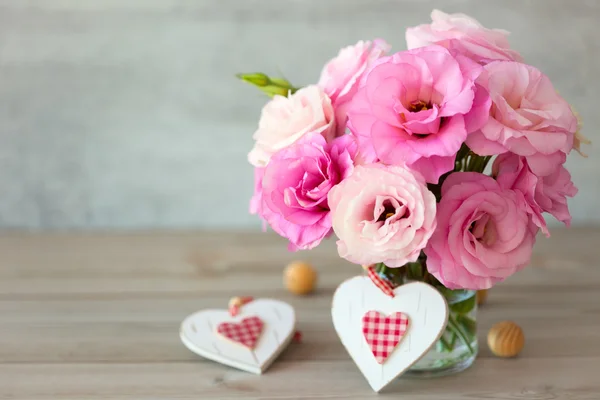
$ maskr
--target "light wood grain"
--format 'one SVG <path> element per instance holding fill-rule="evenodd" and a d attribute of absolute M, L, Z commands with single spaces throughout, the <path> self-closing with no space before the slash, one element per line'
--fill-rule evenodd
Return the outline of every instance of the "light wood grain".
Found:
<path fill-rule="evenodd" d="M 311 252 L 287 253 L 284 241 L 269 234 L 213 232 L 172 234 L 155 232 L 132 234 L 54 234 L 40 235 L 17 233 L 0 235 L 0 398 L 41 399 L 359 399 L 376 397 L 341 345 L 331 323 L 329 307 L 334 288 L 346 278 L 360 273 L 360 268 L 337 258 L 333 240 Z M 600 365 L 600 229 L 594 229 L 553 230 L 552 239 L 539 238 L 531 267 L 490 291 L 488 302 L 479 310 L 481 352 L 474 367 L 460 375 L 428 381 L 401 378 L 378 396 L 411 400 L 496 399 L 547 399 L 600 400 L 600 382 L 597 378 Z M 296 307 L 299 329 L 303 332 L 304 342 L 292 344 L 261 378 L 201 359 L 187 350 L 178 340 L 179 323 L 189 314 L 205 307 L 226 307 L 229 297 L 236 295 L 267 296 L 287 301 Z M 507 319 L 513 320 L 524 329 L 527 343 L 519 358 L 510 360 L 493 358 L 485 343 L 485 335 L 493 323 Z M 312 262 L 319 271 L 318 291 L 307 297 L 295 297 L 283 289 L 282 277 L 285 264 L 298 257 Z"/>

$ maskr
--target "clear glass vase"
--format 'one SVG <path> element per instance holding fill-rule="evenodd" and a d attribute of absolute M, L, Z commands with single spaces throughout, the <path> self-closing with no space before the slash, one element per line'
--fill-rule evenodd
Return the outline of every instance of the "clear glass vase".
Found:
<path fill-rule="evenodd" d="M 441 338 L 426 355 L 410 368 L 407 375 L 419 377 L 433 377 L 447 375 L 463 371 L 472 365 L 478 352 L 477 331 L 477 307 L 476 292 L 467 290 L 453 291 L 441 289 L 441 291 L 449 304 L 449 317 L 447 326 Z"/>
<path fill-rule="evenodd" d="M 435 288 L 445 297 L 449 307 L 449 316 L 448 323 L 442 336 L 429 352 L 409 369 L 405 375 L 416 377 L 431 377 L 442 376 L 460 372 L 472 365 L 477 355 L 478 350 L 477 333 L 477 300 L 476 291 L 470 290 L 450 290 L 445 287 L 431 275 L 427 273 L 425 260 L 420 258 L 419 262 L 408 264 L 402 268 L 392 269 L 379 264 L 378 269 L 381 276 L 391 281 L 395 285 L 399 285 L 413 281 L 420 281 L 430 284 Z"/>

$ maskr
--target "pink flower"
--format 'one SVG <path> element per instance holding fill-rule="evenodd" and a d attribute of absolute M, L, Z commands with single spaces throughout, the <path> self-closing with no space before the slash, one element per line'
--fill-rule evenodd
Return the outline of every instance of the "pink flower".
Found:
<path fill-rule="evenodd" d="M 356 153 L 356 144 L 348 134 L 335 139 L 329 144 L 319 132 L 310 132 L 294 144 L 276 153 L 265 169 L 260 183 L 255 189 L 255 195 L 252 202 L 256 203 L 256 197 L 260 198 L 260 207 L 254 207 L 262 218 L 270 225 L 273 230 L 290 241 L 289 251 L 314 248 L 326 237 L 331 234 L 331 219 L 327 196 L 333 187 L 353 172 L 353 159 Z"/>
<path fill-rule="evenodd" d="M 469 135 L 466 142 L 471 149 L 481 155 L 491 155 L 511 152 L 526 157 L 530 169 L 538 176 L 545 176 L 553 173 L 564 162 L 573 145 L 574 134 L 577 128 L 577 120 L 569 105 L 556 91 L 548 78 L 535 68 L 521 63 L 498 61 L 486 65 L 478 81 L 488 89 L 492 102 L 490 117 L 481 129 Z"/>
<path fill-rule="evenodd" d="M 527 203 L 528 211 L 535 225 L 539 227 L 546 236 L 550 236 L 545 219 L 542 214 L 543 210 L 536 204 L 535 197 L 536 187 L 540 179 L 529 169 L 526 159 L 517 155 L 510 153 L 504 153 L 495 159 L 492 169 L 492 176 L 495 177 L 501 188 L 506 189 L 518 190 L 523 194 Z"/>
<path fill-rule="evenodd" d="M 406 40 L 409 49 L 435 44 L 441 45 L 456 53 L 462 54 L 481 64 L 496 60 L 508 60 L 521 61 L 522 59 L 518 52 L 511 50 L 507 38 L 509 32 L 502 30 L 485 28 L 476 20 L 464 14 L 448 14 L 435 9 L 431 14 L 432 23 L 420 25 L 412 28 L 408 28 L 406 32 Z"/>
<path fill-rule="evenodd" d="M 542 210 L 552 215 L 558 220 L 562 222 L 567 226 L 570 226 L 571 218 L 567 203 L 567 197 L 574 197 L 579 191 L 572 182 L 570 173 L 562 165 L 551 174 L 540 178 L 536 187 L 535 201 Z"/>
<path fill-rule="evenodd" d="M 438 206 L 438 226 L 425 250 L 428 271 L 450 289 L 487 289 L 523 268 L 529 263 L 538 229 L 531 220 L 524 195 L 520 191 L 504 189 L 492 178 L 483 174 L 471 172 L 460 172 L 449 175 L 442 187 L 442 196 Z"/>
<path fill-rule="evenodd" d="M 383 262 L 390 267 L 399 267 L 416 260 L 436 227 L 436 208 L 435 197 L 427 188 L 424 180 L 412 171 L 399 166 L 385 166 L 381 164 L 370 164 L 356 167 L 352 175 L 344 180 L 331 191 L 328 198 L 332 214 L 333 229 L 338 237 L 338 252 L 340 256 L 354 263 L 365 265 Z"/>
<path fill-rule="evenodd" d="M 256 167 L 265 167 L 274 153 L 292 144 L 310 132 L 319 132 L 328 142 L 335 137 L 335 123 L 333 107 L 329 98 L 320 87 L 312 85 L 301 89 L 287 97 L 276 95 L 263 108 L 258 128 L 253 137 L 256 142 L 248 157 L 249 162 Z"/>
<path fill-rule="evenodd" d="M 254 193 L 250 201 L 249 210 L 251 214 L 262 214 L 262 182 L 265 168 L 258 168 L 258 167 L 254 169 Z"/>
<path fill-rule="evenodd" d="M 318 86 L 322 87 L 325 92 L 330 98 L 333 104 L 335 110 L 337 130 L 338 135 L 344 134 L 346 128 L 347 110 L 350 101 L 357 91 L 361 79 L 371 64 L 377 59 L 389 51 L 390 47 L 384 40 L 375 40 L 374 42 L 366 41 L 360 41 L 355 45 L 342 48 L 337 56 L 328 62 L 322 70 Z"/>
<path fill-rule="evenodd" d="M 429 46 L 378 59 L 363 81 L 361 87 L 351 102 L 348 114 L 348 126 L 357 140 L 362 158 L 369 162 L 381 161 L 385 164 L 405 164 L 423 174 L 428 182 L 437 183 L 439 176 L 453 169 L 455 156 L 470 131 L 478 129 L 488 120 L 490 103 L 487 93 L 474 82 L 482 68 L 467 58 L 461 57 L 455 58 L 445 48 L 438 46 Z"/>
<path fill-rule="evenodd" d="M 545 234 L 549 236 L 545 221 L 542 215 L 543 212 L 547 212 L 569 227 L 571 218 L 567 203 L 567 197 L 574 197 L 578 191 L 571 180 L 569 172 L 561 165 L 550 175 L 539 177 L 534 174 L 530 169 L 525 158 L 511 153 L 504 153 L 496 158 L 493 165 L 492 172 L 501 187 L 520 191 L 524 194 L 533 215 L 533 222 L 542 229 Z"/>

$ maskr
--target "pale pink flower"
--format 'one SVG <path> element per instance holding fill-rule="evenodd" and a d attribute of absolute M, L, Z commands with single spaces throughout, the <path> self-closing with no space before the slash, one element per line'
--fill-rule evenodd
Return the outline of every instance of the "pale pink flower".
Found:
<path fill-rule="evenodd" d="M 353 159 L 356 153 L 356 144 L 351 136 L 345 135 L 335 139 L 329 144 L 319 132 L 311 132 L 292 145 L 274 154 L 266 168 L 257 175 L 258 182 L 255 188 L 255 195 L 251 201 L 256 211 L 271 227 L 276 232 L 290 241 L 289 247 L 291 251 L 314 248 L 332 232 L 330 210 L 326 196 L 333 187 L 353 172 Z"/>
<path fill-rule="evenodd" d="M 509 32 L 498 29 L 487 29 L 476 20 L 464 14 L 448 14 L 435 9 L 431 14 L 432 23 L 420 25 L 412 28 L 408 28 L 406 32 L 406 39 L 409 50 L 410 49 L 436 44 L 446 47 L 454 53 L 462 54 L 479 63 L 485 63 L 496 60 L 522 61 L 522 58 L 517 51 L 511 50 L 507 37 Z"/>
<path fill-rule="evenodd" d="M 339 256 L 357 264 L 366 265 L 382 262 L 392 268 L 404 266 L 407 262 L 415 261 L 426 244 L 436 226 L 436 209 L 435 196 L 428 190 L 424 180 L 415 172 L 400 166 L 387 166 L 377 163 L 355 167 L 353 174 L 331 190 L 328 198 L 331 211 L 333 228 L 339 239 L 337 243 Z"/>
<path fill-rule="evenodd" d="M 335 125 L 334 110 L 329 97 L 318 86 L 312 85 L 301 89 L 287 97 L 276 95 L 265 105 L 262 111 L 258 129 L 253 136 L 255 143 L 254 147 L 248 155 L 249 162 L 256 167 L 265 167 L 274 153 L 292 144 L 310 132 L 318 132 L 329 142 L 335 137 Z"/>
<path fill-rule="evenodd" d="M 549 236 L 545 221 L 541 213 L 547 212 L 567 226 L 571 224 L 571 216 L 568 208 L 567 197 L 574 197 L 578 191 L 571 180 L 571 174 L 561 165 L 550 175 L 539 177 L 534 174 L 530 169 L 525 158 L 511 153 L 506 153 L 497 157 L 493 164 L 492 173 L 501 187 L 520 191 L 524 194 L 532 213 L 534 223 L 541 228 L 544 233 Z"/>
<path fill-rule="evenodd" d="M 489 118 L 490 100 L 485 90 L 475 84 L 475 80 L 483 68 L 465 57 L 453 57 L 446 48 L 438 46 L 430 46 L 379 58 L 364 79 L 359 90 L 352 100 L 348 113 L 348 127 L 357 140 L 361 157 L 366 162 L 380 161 L 385 164 L 405 164 L 421 173 L 429 183 L 437 183 L 440 175 L 453 169 L 455 156 L 469 132 L 479 129 Z"/>
<path fill-rule="evenodd" d="M 504 189 L 492 178 L 483 174 L 471 172 L 458 172 L 448 176 L 442 187 L 442 196 L 438 205 L 437 216 L 438 226 L 424 251 L 427 256 L 427 270 L 449 289 L 469 289 L 474 290 L 487 289 L 523 268 L 529 263 L 538 228 L 531 220 L 524 194 L 517 190 Z"/>
<path fill-rule="evenodd" d="M 362 77 L 374 61 L 389 51 L 390 47 L 385 41 L 379 39 L 374 41 L 360 41 L 354 45 L 342 48 L 337 56 L 329 61 L 322 70 L 318 86 L 322 87 L 325 92 L 330 98 L 335 110 L 337 130 L 337 134 L 340 135 L 344 133 L 346 128 L 347 112 L 347 108 L 350 101 L 357 91 Z"/>
<path fill-rule="evenodd" d="M 574 134 L 577 128 L 577 120 L 569 105 L 556 91 L 547 77 L 534 67 L 516 62 L 498 61 L 486 65 L 477 82 L 486 87 L 492 100 L 489 120 L 477 131 L 468 136 L 466 143 L 473 151 L 480 155 L 492 155 L 510 152 L 526 157 L 530 169 L 538 176 L 545 176 L 553 173 L 566 159 L 573 146 Z"/>

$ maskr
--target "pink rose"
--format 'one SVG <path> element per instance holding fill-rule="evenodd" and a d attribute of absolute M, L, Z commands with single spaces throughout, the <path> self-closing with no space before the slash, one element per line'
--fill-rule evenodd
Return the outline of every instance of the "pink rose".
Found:
<path fill-rule="evenodd" d="M 310 132 L 319 132 L 328 142 L 335 137 L 335 123 L 333 107 L 329 98 L 320 87 L 312 85 L 301 89 L 287 97 L 276 95 L 265 106 L 262 111 L 258 129 L 253 136 L 256 142 L 248 157 L 249 162 L 256 167 L 263 167 L 267 165 L 272 155 L 278 151 L 292 144 Z"/>
<path fill-rule="evenodd" d="M 409 49 L 435 44 L 441 45 L 456 53 L 462 54 L 479 63 L 484 64 L 491 61 L 500 60 L 521 61 L 522 59 L 518 52 L 511 50 L 507 38 L 509 32 L 502 30 L 485 28 L 476 20 L 464 14 L 448 14 L 435 9 L 431 14 L 432 23 L 420 25 L 412 28 L 408 28 L 406 32 L 406 40 Z"/>
<path fill-rule="evenodd" d="M 345 135 L 335 139 L 329 144 L 319 132 L 310 132 L 294 144 L 274 154 L 264 171 L 261 182 L 255 193 L 261 200 L 261 206 L 256 208 L 260 215 L 271 227 L 276 232 L 290 241 L 289 251 L 314 248 L 326 237 L 331 234 L 331 219 L 327 196 L 333 187 L 353 172 L 353 159 L 356 153 L 356 145 L 351 136 Z"/>
<path fill-rule="evenodd" d="M 333 228 L 339 239 L 337 243 L 339 256 L 355 263 L 365 265 L 383 262 L 390 267 L 399 267 L 416 260 L 436 227 L 436 197 L 428 190 L 424 180 L 412 171 L 399 166 L 385 166 L 381 164 L 371 164 L 362 166 L 356 166 L 352 175 L 344 180 L 331 191 L 328 198 L 331 211 Z"/>
<path fill-rule="evenodd" d="M 449 289 L 487 289 L 523 268 L 529 263 L 538 228 L 531 220 L 524 195 L 518 190 L 503 189 L 494 179 L 483 174 L 471 172 L 460 172 L 449 175 L 442 186 L 442 196 L 438 206 L 438 226 L 425 250 L 428 271 Z"/>
<path fill-rule="evenodd" d="M 490 99 L 484 89 L 476 86 L 475 79 L 482 69 L 479 65 L 464 57 L 455 58 L 444 47 L 430 46 L 379 58 L 368 73 L 351 103 L 348 113 L 348 126 L 357 140 L 362 158 L 369 162 L 381 161 L 385 164 L 405 164 L 421 173 L 429 183 L 437 183 L 439 176 L 453 169 L 455 156 L 469 132 L 479 129 L 489 118 Z"/>
<path fill-rule="evenodd" d="M 339 52 L 338 56 L 329 61 L 322 70 L 318 86 L 322 87 L 325 92 L 330 98 L 333 104 L 335 110 L 337 130 L 338 135 L 344 134 L 346 128 L 347 110 L 348 105 L 358 89 L 359 84 L 362 77 L 372 63 L 374 61 L 389 51 L 390 47 L 384 40 L 375 40 L 374 42 L 366 41 L 360 41 L 355 45 L 342 48 Z"/>
<path fill-rule="evenodd" d="M 567 197 L 574 197 L 578 191 L 571 180 L 569 172 L 561 165 L 550 175 L 539 177 L 534 174 L 530 169 L 525 158 L 511 153 L 504 153 L 496 158 L 493 165 L 492 172 L 501 187 L 520 191 L 524 194 L 529 206 L 531 207 L 534 223 L 541 228 L 544 233 L 549 236 L 545 221 L 542 215 L 543 212 L 547 212 L 569 227 L 571 218 L 567 203 Z"/>
<path fill-rule="evenodd" d="M 535 68 L 521 63 L 498 61 L 487 65 L 477 81 L 488 89 L 492 102 L 490 117 L 481 129 L 469 135 L 466 142 L 473 151 L 481 155 L 492 155 L 510 152 L 526 157 L 530 169 L 538 176 L 545 176 L 551 174 L 564 162 L 573 145 L 574 134 L 577 128 L 577 120 L 569 105 L 556 91 L 548 78 Z"/>

